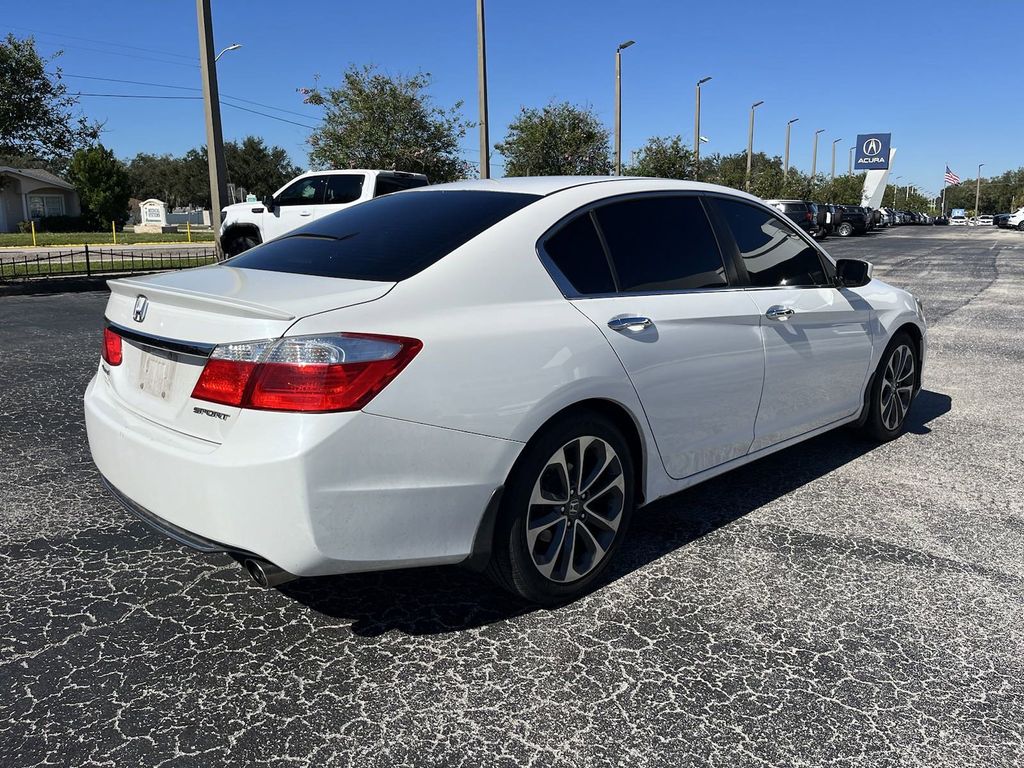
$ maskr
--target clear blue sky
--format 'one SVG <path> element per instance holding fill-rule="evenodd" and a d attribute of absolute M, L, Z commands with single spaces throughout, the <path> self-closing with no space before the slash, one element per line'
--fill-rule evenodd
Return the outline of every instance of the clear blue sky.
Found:
<path fill-rule="evenodd" d="M 624 53 L 623 156 L 650 136 L 678 134 L 692 142 L 694 81 L 711 74 L 703 92 L 702 133 L 711 139 L 704 152 L 745 150 L 749 105 L 758 99 L 755 148 L 782 155 L 786 120 L 795 116 L 791 164 L 809 170 L 813 130 L 822 127 L 817 168 L 829 171 L 831 142 L 837 137 L 837 168 L 843 169 L 857 133 L 891 130 L 898 152 L 893 173 L 931 193 L 940 190 L 945 162 L 965 180 L 984 162 L 986 176 L 1024 165 L 1024 101 L 1020 94 L 1020 31 L 1024 18 L 1015 2 L 859 3 L 609 0 L 488 0 L 488 28 L 491 141 L 498 142 L 521 105 L 539 106 L 556 99 L 591 104 L 610 128 L 614 117 L 614 48 L 630 37 L 638 43 Z M 432 95 L 442 106 L 463 99 L 466 116 L 476 120 L 475 0 L 381 0 L 377 2 L 213 0 L 217 47 L 240 41 L 243 49 L 225 54 L 218 67 L 221 93 L 296 112 L 275 112 L 243 101 L 238 104 L 311 126 L 318 120 L 318 109 L 303 104 L 297 88 L 311 85 L 315 74 L 334 84 L 348 63 L 372 63 L 391 73 L 429 72 L 434 76 Z M 8 4 L 3 23 L 18 35 L 34 34 L 42 52 L 66 51 L 60 61 L 72 91 L 185 96 L 194 92 L 69 77 L 78 74 L 198 88 L 197 35 L 193 2 L 51 0 L 45 4 Z M 85 113 L 106 123 L 103 141 L 125 159 L 140 151 L 178 154 L 205 141 L 201 101 L 82 98 Z M 286 148 L 300 167 L 307 165 L 307 129 L 234 109 L 223 109 L 224 133 L 227 140 L 253 133 Z M 477 134 L 472 130 L 463 141 L 466 158 L 477 160 Z"/>

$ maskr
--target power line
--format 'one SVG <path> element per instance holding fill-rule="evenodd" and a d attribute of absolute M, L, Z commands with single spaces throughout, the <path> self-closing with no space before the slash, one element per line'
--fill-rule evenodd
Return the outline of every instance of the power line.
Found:
<path fill-rule="evenodd" d="M 190 91 L 200 91 L 200 88 L 158 83 L 94 76 L 88 76 L 62 73 L 63 77 L 129 84 Z M 251 100 L 222 93 L 220 97 L 230 99 L 301 117 L 312 117 L 307 113 L 302 113 Z"/>
<path fill-rule="evenodd" d="M 134 94 L 91 93 L 80 92 L 70 95 L 82 97 L 94 97 L 113 98 L 159 100 L 202 100 L 201 96 L 169 95 Z M 271 119 L 305 128 L 309 130 L 316 130 L 317 127 L 262 112 L 221 100 L 221 105 L 258 115 Z"/>
<path fill-rule="evenodd" d="M 86 47 L 87 46 L 67 45 L 60 44 L 60 48 L 70 48 L 104 54 L 119 56 L 141 60 L 152 61 L 172 65 L 199 68 L 198 64 L 190 64 L 180 61 L 172 61 L 164 59 L 136 54 L 126 53 Z M 47 43 L 50 45 L 59 45 L 56 43 Z M 48 55 L 53 55 L 54 51 Z"/>
<path fill-rule="evenodd" d="M 186 59 L 193 61 L 197 58 L 193 55 L 186 55 L 173 52 L 106 41 L 63 34 L 50 31 L 44 31 L 11 25 L 11 29 L 19 30 L 36 35 L 63 38 L 104 45 L 113 47 L 117 47 L 174 57 Z"/>

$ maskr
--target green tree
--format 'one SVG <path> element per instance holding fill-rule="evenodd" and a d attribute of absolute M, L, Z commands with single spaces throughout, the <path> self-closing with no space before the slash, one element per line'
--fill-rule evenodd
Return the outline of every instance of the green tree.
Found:
<path fill-rule="evenodd" d="M 112 152 L 101 145 L 97 145 L 88 149 L 81 149 L 73 155 L 69 169 L 69 179 L 75 186 L 82 203 L 83 215 L 92 219 L 96 226 L 106 226 L 110 221 L 123 222 L 128 215 L 128 203 L 131 191 L 129 176 L 124 164 L 114 156 Z"/>
<path fill-rule="evenodd" d="M 494 147 L 506 157 L 505 176 L 582 175 L 607 175 L 611 169 L 609 142 L 609 133 L 590 108 L 578 107 L 566 102 L 547 105 L 540 110 L 523 107 L 517 117 L 510 125 L 504 141 Z"/>
<path fill-rule="evenodd" d="M 40 161 L 53 170 L 63 170 L 75 150 L 92 145 L 98 137 L 100 126 L 88 122 L 84 116 L 75 114 L 78 100 L 70 94 L 61 79 L 61 70 L 53 64 L 59 53 L 48 59 L 42 58 L 36 50 L 33 38 L 19 39 L 9 33 L 4 41 L 0 41 L 0 155 L 26 158 L 29 164 Z"/>
<path fill-rule="evenodd" d="M 344 72 L 340 87 L 313 88 L 306 101 L 324 108 L 324 119 L 309 139 L 311 164 L 318 168 L 364 168 L 393 169 L 424 173 L 434 182 L 450 181 L 469 176 L 472 166 L 459 156 L 459 144 L 472 124 L 461 116 L 461 100 L 446 109 L 434 105 L 429 96 L 430 75 L 422 73 L 411 76 L 389 76 L 376 72 L 374 67 L 353 67 Z"/>
<path fill-rule="evenodd" d="M 271 194 L 302 171 L 292 163 L 284 149 L 276 146 L 267 147 L 263 140 L 254 136 L 248 136 L 240 142 L 226 142 L 225 147 L 225 157 L 229 181 L 260 197 Z"/>
<path fill-rule="evenodd" d="M 694 159 L 692 150 L 683 144 L 681 136 L 677 135 L 670 137 L 651 137 L 637 152 L 634 162 L 624 168 L 625 175 L 679 179 L 693 179 Z"/>

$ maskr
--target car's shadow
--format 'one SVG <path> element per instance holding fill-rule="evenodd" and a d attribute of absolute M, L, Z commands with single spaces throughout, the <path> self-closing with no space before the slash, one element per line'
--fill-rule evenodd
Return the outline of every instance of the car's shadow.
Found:
<path fill-rule="evenodd" d="M 878 445 L 851 431 L 840 428 L 745 466 L 737 472 L 731 472 L 652 503 L 634 516 L 629 533 L 602 581 L 611 582 L 737 519 L 871 451 Z M 410 634 L 435 634 L 474 628 L 536 610 L 533 606 L 516 599 L 492 585 L 485 577 L 454 566 L 298 580 L 280 587 L 280 591 L 297 602 L 327 616 L 350 620 L 355 635 L 374 636 L 393 630 Z M 950 396 L 925 390 L 917 397 L 908 419 L 908 433 L 920 435 L 931 432 L 930 423 L 951 410 Z"/>

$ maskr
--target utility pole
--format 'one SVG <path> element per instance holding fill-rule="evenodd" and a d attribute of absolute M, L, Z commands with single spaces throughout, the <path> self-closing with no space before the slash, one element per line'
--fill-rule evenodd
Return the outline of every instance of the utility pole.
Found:
<path fill-rule="evenodd" d="M 831 172 L 831 180 L 835 180 L 836 153 L 836 144 L 843 140 L 841 138 L 833 140 L 832 145 Z"/>
<path fill-rule="evenodd" d="M 486 55 L 485 30 L 485 17 L 484 0 L 477 0 L 477 31 L 478 65 L 478 94 L 480 121 L 479 131 L 480 147 L 480 157 L 479 162 L 481 179 L 490 179 L 489 160 L 488 98 L 487 93 Z"/>
<path fill-rule="evenodd" d="M 701 79 L 696 83 L 695 112 L 694 145 L 694 176 L 695 180 L 699 180 L 700 174 L 700 129 L 701 107 L 701 85 L 709 81 L 713 78 L 709 76 Z"/>
<path fill-rule="evenodd" d="M 986 164 L 982 163 L 978 167 L 977 179 L 976 184 L 976 192 L 975 217 L 980 216 L 980 176 L 981 168 Z"/>
<path fill-rule="evenodd" d="M 853 164 L 854 152 L 856 148 L 855 146 L 849 148 L 848 156 L 848 175 L 852 175 L 853 169 Z"/>
<path fill-rule="evenodd" d="M 784 156 L 784 175 L 788 175 L 791 128 L 792 124 L 798 121 L 800 118 L 793 118 L 787 122 L 786 129 L 786 134 Z"/>
<path fill-rule="evenodd" d="M 893 207 L 895 207 L 897 203 L 898 185 L 896 182 L 903 177 L 902 176 L 898 176 L 893 179 L 894 194 L 893 195 Z"/>
<path fill-rule="evenodd" d="M 745 183 L 745 188 L 749 193 L 750 187 L 750 180 L 752 164 L 752 153 L 755 109 L 760 105 L 764 103 L 763 100 L 754 103 L 751 107 L 750 112 L 748 136 L 747 161 Z"/>
<path fill-rule="evenodd" d="M 204 100 L 211 201 L 211 221 L 214 232 L 219 233 L 221 221 L 221 209 L 227 198 L 226 180 L 227 176 L 222 133 L 219 97 L 216 73 L 214 42 L 210 0 L 196 0 L 202 86 Z"/>
<path fill-rule="evenodd" d="M 621 176 L 621 64 L 621 52 L 635 43 L 632 39 L 618 45 L 616 50 L 615 59 L 615 175 Z"/>
<path fill-rule="evenodd" d="M 817 129 L 814 135 L 813 150 L 811 173 L 811 183 L 813 184 L 816 173 L 816 163 L 817 155 L 818 137 L 820 133 L 824 132 L 825 129 Z"/>

